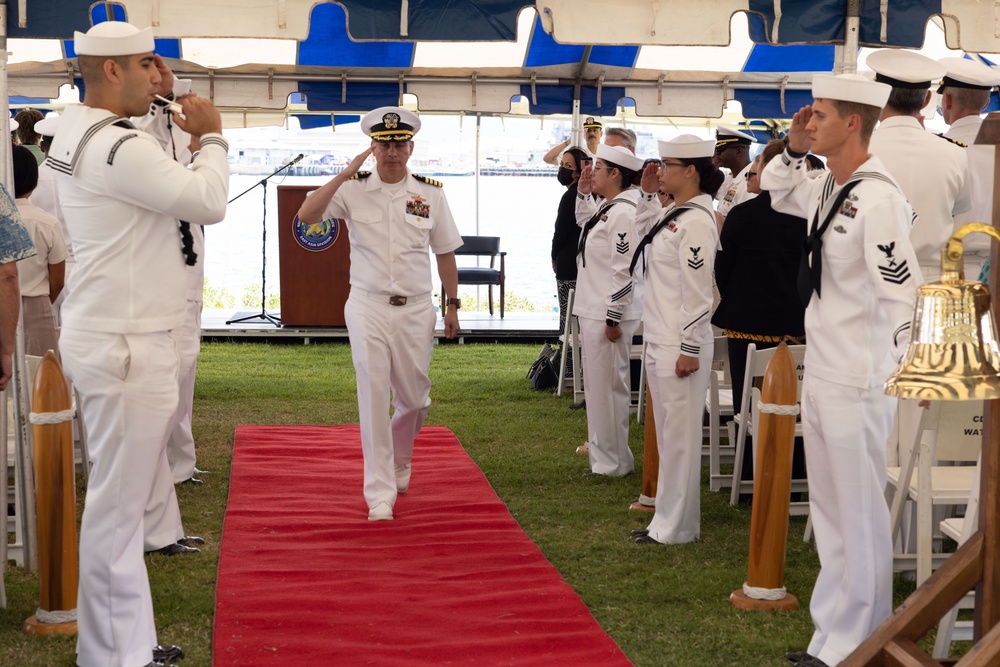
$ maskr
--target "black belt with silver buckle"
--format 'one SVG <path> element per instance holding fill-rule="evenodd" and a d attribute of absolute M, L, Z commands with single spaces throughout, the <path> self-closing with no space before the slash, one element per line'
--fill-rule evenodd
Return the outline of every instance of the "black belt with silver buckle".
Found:
<path fill-rule="evenodd" d="M 403 296 L 395 295 L 390 295 L 389 300 L 389 304 L 392 306 L 401 306 L 405 305 L 407 301 L 407 297 Z"/>

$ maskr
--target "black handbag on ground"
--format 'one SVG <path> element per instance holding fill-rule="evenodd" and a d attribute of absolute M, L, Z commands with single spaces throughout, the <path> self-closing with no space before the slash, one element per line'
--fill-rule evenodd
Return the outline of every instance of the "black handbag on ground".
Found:
<path fill-rule="evenodd" d="M 558 382 L 558 373 L 556 363 L 559 352 L 546 342 L 527 374 L 527 378 L 531 385 L 532 389 L 537 390 L 551 389 L 557 386 Z"/>

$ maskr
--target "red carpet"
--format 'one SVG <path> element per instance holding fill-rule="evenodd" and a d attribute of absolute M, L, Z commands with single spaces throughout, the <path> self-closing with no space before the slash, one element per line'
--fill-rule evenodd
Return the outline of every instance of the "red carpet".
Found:
<path fill-rule="evenodd" d="M 333 666 L 379 665 L 402 667 L 426 665 L 611 666 L 631 664 L 577 596 L 516 523 L 454 435 L 444 427 L 424 427 L 416 443 L 410 491 L 397 499 L 394 522 L 369 522 L 362 492 L 362 460 L 358 426 L 316 427 L 241 426 L 237 428 L 230 494 L 221 545 L 214 632 L 214 666 L 288 665 Z"/>

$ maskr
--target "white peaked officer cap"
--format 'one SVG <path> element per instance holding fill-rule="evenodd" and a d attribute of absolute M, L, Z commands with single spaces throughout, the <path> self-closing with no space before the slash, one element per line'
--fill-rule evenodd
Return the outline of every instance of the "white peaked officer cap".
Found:
<path fill-rule="evenodd" d="M 884 107 L 892 90 L 892 86 L 874 81 L 857 74 L 817 74 L 813 76 L 812 91 L 813 97 L 817 99 L 826 99 L 857 103 L 880 108 Z"/>
<path fill-rule="evenodd" d="M 667 141 L 659 140 L 658 144 L 660 156 L 664 158 L 692 159 L 701 158 L 709 158 L 714 155 L 716 143 L 715 139 L 704 139 L 694 135 L 684 134 Z"/>
<path fill-rule="evenodd" d="M 49 137 L 54 137 L 58 129 L 61 117 L 58 113 L 51 112 L 35 124 L 34 128 L 36 133 Z"/>
<path fill-rule="evenodd" d="M 99 56 L 122 56 L 140 54 L 154 51 L 155 45 L 151 28 L 140 29 L 126 22 L 114 21 L 108 21 L 97 24 L 85 33 L 74 32 L 74 49 L 78 55 Z"/>
<path fill-rule="evenodd" d="M 626 148 L 621 146 L 608 146 L 605 144 L 600 144 L 596 153 L 596 157 L 607 163 L 626 169 L 633 171 L 640 171 L 643 167 L 645 161 L 641 158 L 636 156 Z"/>
<path fill-rule="evenodd" d="M 19 122 L 14 119 L 15 118 L 10 118 L 9 121 L 10 132 L 16 131 L 19 127 Z"/>
<path fill-rule="evenodd" d="M 373 110 L 364 116 L 360 122 L 361 130 L 374 141 L 385 142 L 409 142 L 421 127 L 421 122 L 418 116 L 405 108 L 390 106 L 385 106 Z"/>
<path fill-rule="evenodd" d="M 719 126 L 716 131 L 716 147 L 720 147 L 734 144 L 749 145 L 756 143 L 756 138 L 751 134 L 747 133 L 731 128 Z"/>
<path fill-rule="evenodd" d="M 932 81 L 938 81 L 945 75 L 945 67 L 932 59 L 912 51 L 893 49 L 884 49 L 871 53 L 866 60 L 866 65 L 876 73 L 875 81 L 888 84 L 896 88 L 911 89 L 929 89 Z"/>
<path fill-rule="evenodd" d="M 989 90 L 1000 84 L 1000 74 L 997 70 L 982 63 L 964 58 L 950 57 L 941 59 L 937 62 L 946 68 L 946 72 L 937 91 L 939 93 L 943 92 L 943 88 L 948 87 L 964 88 L 982 90 Z"/>

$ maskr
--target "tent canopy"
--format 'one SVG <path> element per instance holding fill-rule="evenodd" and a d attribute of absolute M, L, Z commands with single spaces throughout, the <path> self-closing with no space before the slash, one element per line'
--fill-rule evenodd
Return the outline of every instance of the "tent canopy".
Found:
<path fill-rule="evenodd" d="M 60 86 L 78 81 L 72 35 L 110 17 L 153 28 L 159 50 L 179 76 L 193 78 L 193 89 L 225 108 L 281 111 L 302 95 L 310 112 L 357 112 L 400 101 L 403 94 L 414 95 L 421 111 L 510 112 L 512 99 L 525 98 L 532 114 L 573 113 L 575 99 L 582 115 L 609 116 L 627 99 L 639 116 L 719 117 L 729 99 L 739 100 L 746 118 L 783 118 L 811 100 L 808 86 L 814 72 L 829 72 L 835 67 L 835 45 L 843 43 L 848 21 L 843 0 L 616 0 L 461 0 L 408 0 L 319 2 L 312 0 L 142 0 L 96 3 L 90 0 L 16 0 L 8 3 L 9 94 L 29 99 L 57 97 Z M 1000 52 L 993 21 L 984 21 L 978 0 L 862 0 L 857 3 L 861 45 L 923 48 L 932 55 Z"/>

